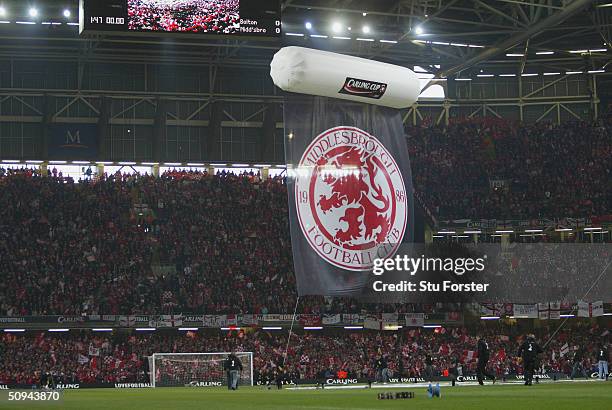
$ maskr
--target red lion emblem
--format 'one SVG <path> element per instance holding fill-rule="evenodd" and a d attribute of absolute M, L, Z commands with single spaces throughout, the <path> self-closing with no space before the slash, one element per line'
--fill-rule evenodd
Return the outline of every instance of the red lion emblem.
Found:
<path fill-rule="evenodd" d="M 401 242 L 407 225 L 407 203 L 402 175 L 392 155 L 377 138 L 356 127 L 341 126 L 328 129 L 317 136 L 305 150 L 297 167 L 290 170 L 295 177 L 295 206 L 300 227 L 309 244 L 321 258 L 340 268 L 356 271 L 370 270 L 375 258 L 393 255 Z"/>
<path fill-rule="evenodd" d="M 338 170 L 338 172 L 324 172 L 323 181 L 331 187 L 332 194 L 328 196 L 320 195 L 318 202 L 320 209 L 325 213 L 334 208 L 346 208 L 343 216 L 338 220 L 349 225 L 346 230 L 338 229 L 335 234 L 334 239 L 335 244 L 348 243 L 362 237 L 368 241 L 374 239 L 375 244 L 383 243 L 386 239 L 390 225 L 390 218 L 385 215 L 390 207 L 390 200 L 383 192 L 382 188 L 375 180 L 378 170 L 372 154 L 364 154 L 363 149 L 355 147 L 345 147 L 342 152 L 329 159 L 321 158 L 318 165 L 333 165 L 332 170 Z"/>

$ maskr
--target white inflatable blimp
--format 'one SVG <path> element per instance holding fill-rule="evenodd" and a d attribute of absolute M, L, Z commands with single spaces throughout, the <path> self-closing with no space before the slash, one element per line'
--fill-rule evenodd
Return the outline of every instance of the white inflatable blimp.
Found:
<path fill-rule="evenodd" d="M 271 63 L 271 76 L 275 85 L 285 91 L 312 95 L 329 97 L 395 108 L 404 108 L 409 107 L 415 103 L 421 91 L 420 81 L 412 70 L 399 66 L 367 59 L 301 47 L 292 46 L 282 48 L 275 54 Z"/>

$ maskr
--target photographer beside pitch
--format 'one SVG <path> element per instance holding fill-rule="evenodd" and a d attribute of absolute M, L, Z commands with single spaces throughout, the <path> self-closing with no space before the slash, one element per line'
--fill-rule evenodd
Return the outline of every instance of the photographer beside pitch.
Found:
<path fill-rule="evenodd" d="M 237 390 L 238 386 L 238 382 L 240 375 L 241 371 L 243 370 L 243 366 L 240 360 L 233 351 L 232 351 L 225 360 L 224 365 L 224 369 L 226 370 L 228 378 L 228 389 Z"/>
<path fill-rule="evenodd" d="M 523 362 L 525 385 L 530 386 L 531 387 L 537 360 L 539 354 L 543 352 L 542 348 L 536 343 L 534 334 L 529 334 L 524 341 L 520 347 L 517 356 L 522 357 Z"/>

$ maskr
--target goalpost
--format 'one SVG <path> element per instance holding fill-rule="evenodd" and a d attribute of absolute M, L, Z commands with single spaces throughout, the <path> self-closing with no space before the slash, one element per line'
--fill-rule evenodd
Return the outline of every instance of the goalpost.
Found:
<path fill-rule="evenodd" d="M 230 352 L 218 352 L 216 353 L 156 353 L 148 357 L 150 382 L 152 387 L 204 387 L 227 386 L 227 378 L 224 362 Z M 242 363 L 243 369 L 240 375 L 239 385 L 253 386 L 253 352 L 234 352 Z"/>

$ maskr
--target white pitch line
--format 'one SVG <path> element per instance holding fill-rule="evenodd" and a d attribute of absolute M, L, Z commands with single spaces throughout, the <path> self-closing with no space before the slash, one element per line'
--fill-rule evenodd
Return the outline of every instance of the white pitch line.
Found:
<path fill-rule="evenodd" d="M 286 390 L 340 390 L 363 389 L 371 388 L 366 384 L 360 384 L 358 385 L 349 385 L 343 386 L 333 385 L 327 386 L 323 389 L 316 386 L 306 386 L 286 387 Z M 386 384 L 376 384 L 372 383 L 371 389 L 408 388 L 427 388 L 430 383 L 410 383 Z M 571 379 L 552 381 L 554 380 L 542 379 L 539 384 L 568 383 L 585 383 L 598 382 L 598 379 L 576 380 L 569 380 Z M 514 381 L 498 382 L 497 381 L 496 386 L 510 386 L 523 385 L 525 381 L 519 380 Z M 454 387 L 480 386 L 477 382 L 458 382 Z M 452 387 L 451 382 L 440 382 L 440 387 Z M 493 386 L 492 382 L 487 382 L 484 386 Z M 437 384 L 437 382 L 431 384 Z"/>

